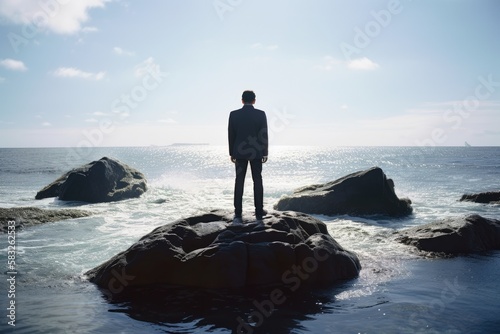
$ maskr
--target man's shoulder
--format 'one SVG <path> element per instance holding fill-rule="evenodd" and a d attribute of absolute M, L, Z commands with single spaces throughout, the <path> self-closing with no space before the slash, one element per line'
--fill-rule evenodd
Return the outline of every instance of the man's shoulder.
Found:
<path fill-rule="evenodd" d="M 238 109 L 233 110 L 229 113 L 232 114 L 239 113 L 244 111 L 244 108 L 240 108 Z"/>
<path fill-rule="evenodd" d="M 267 117 L 265 111 L 264 111 L 260 109 L 254 109 L 254 114 L 260 119 L 266 118 Z"/>
<path fill-rule="evenodd" d="M 236 109 L 238 110 L 234 110 L 229 113 L 230 118 L 237 117 L 238 115 L 239 113 L 240 115 L 241 109 Z"/>
<path fill-rule="evenodd" d="M 264 115 L 266 114 L 265 111 L 261 110 L 262 109 L 257 109 L 253 107 L 249 110 L 245 110 L 244 106 L 243 108 L 237 109 L 230 112 L 230 115 L 236 115 L 241 114 L 246 112 L 255 113 L 262 115 Z"/>

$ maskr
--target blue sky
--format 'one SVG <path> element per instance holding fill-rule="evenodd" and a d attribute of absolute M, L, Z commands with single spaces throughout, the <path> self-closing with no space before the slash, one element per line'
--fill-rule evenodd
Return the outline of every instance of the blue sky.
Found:
<path fill-rule="evenodd" d="M 0 0 L 0 147 L 66 147 L 166 145 L 179 142 L 200 142 L 225 145 L 227 141 L 227 119 L 230 111 L 239 108 L 242 90 L 253 89 L 257 95 L 257 107 L 267 112 L 273 145 L 313 145 L 336 146 L 385 145 L 396 146 L 449 145 L 500 145 L 500 19 L 500 1 L 421 0 L 361 1 L 307 0 L 185 0 L 117 1 L 95 0 Z"/>

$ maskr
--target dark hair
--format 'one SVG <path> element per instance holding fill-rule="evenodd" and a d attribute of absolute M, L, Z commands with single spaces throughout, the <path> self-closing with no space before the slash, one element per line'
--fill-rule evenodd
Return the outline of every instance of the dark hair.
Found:
<path fill-rule="evenodd" d="M 243 102 L 248 103 L 252 103 L 256 98 L 256 96 L 254 92 L 250 90 L 247 90 L 243 92 L 242 97 Z"/>

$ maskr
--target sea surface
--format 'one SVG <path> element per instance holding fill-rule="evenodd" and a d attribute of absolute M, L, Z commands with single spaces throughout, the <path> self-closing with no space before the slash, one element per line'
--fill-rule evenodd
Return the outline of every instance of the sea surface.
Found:
<path fill-rule="evenodd" d="M 16 327 L 8 325 L 8 315 L 7 235 L 0 234 L 0 333 L 236 333 L 279 333 L 500 333 L 500 251 L 441 259 L 423 256 L 410 247 L 393 242 L 391 236 L 396 230 L 445 218 L 475 213 L 500 220 L 500 206 L 460 202 L 462 194 L 500 190 L 500 147 L 350 147 L 330 148 L 308 147 L 271 147 L 269 160 L 264 166 L 265 207 L 269 210 L 283 196 L 302 186 L 331 181 L 356 171 L 379 165 L 394 182 L 397 196 L 411 198 L 414 213 L 404 218 L 377 216 L 315 216 L 327 224 L 330 234 L 346 249 L 356 252 L 363 267 L 359 277 L 322 290 L 305 290 L 287 295 L 285 303 L 275 306 L 271 313 L 260 318 L 254 316 L 259 303 L 267 299 L 268 291 L 160 290 L 154 303 L 147 299 L 130 302 L 111 301 L 95 286 L 86 280 L 83 273 L 122 251 L 155 228 L 181 218 L 215 209 L 232 209 L 234 171 L 225 146 L 187 146 L 71 149 L 67 148 L 26 148 L 0 149 L 0 207 L 78 208 L 95 212 L 89 217 L 44 224 L 16 231 Z M 36 192 L 70 169 L 105 156 L 116 158 L 145 173 L 150 188 L 141 198 L 106 204 L 88 204 L 50 199 L 34 200 Z M 251 179 L 248 175 L 243 209 L 252 213 Z M 238 318 L 253 321 L 253 328 L 241 328 Z"/>

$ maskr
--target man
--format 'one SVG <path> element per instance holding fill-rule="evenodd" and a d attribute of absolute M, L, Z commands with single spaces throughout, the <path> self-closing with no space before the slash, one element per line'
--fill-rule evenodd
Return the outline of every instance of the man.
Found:
<path fill-rule="evenodd" d="M 261 220 L 266 213 L 263 207 L 263 185 L 261 173 L 262 171 L 262 164 L 266 162 L 268 158 L 268 135 L 267 118 L 264 111 L 254 108 L 256 97 L 254 91 L 243 91 L 242 98 L 243 108 L 230 112 L 228 129 L 229 153 L 232 161 L 235 165 L 236 173 L 234 193 L 235 221 L 237 223 L 241 221 L 242 213 L 242 200 L 244 189 L 244 185 L 248 164 L 250 162 L 253 182 L 255 213 L 257 220 Z"/>

